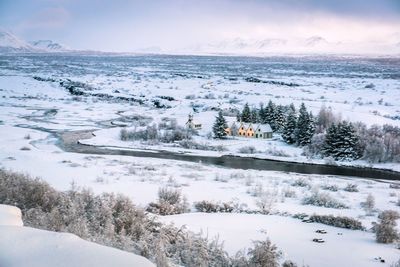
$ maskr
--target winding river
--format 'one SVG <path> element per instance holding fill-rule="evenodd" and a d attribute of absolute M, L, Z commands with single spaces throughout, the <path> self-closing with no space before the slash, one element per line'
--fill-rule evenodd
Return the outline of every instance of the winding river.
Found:
<path fill-rule="evenodd" d="M 88 154 L 111 155 L 118 155 L 138 157 L 146 157 L 176 160 L 194 162 L 200 162 L 206 164 L 210 164 L 229 168 L 240 169 L 270 170 L 274 171 L 291 172 L 306 174 L 311 174 L 334 175 L 355 177 L 362 178 L 369 178 L 381 180 L 400 180 L 400 172 L 382 169 L 354 167 L 350 166 L 341 166 L 318 164 L 302 163 L 263 159 L 245 157 L 231 156 L 223 156 L 219 157 L 211 156 L 202 156 L 164 151 L 142 151 L 126 150 L 115 148 L 85 145 L 78 142 L 79 140 L 92 138 L 92 131 L 74 131 L 72 132 L 56 133 L 58 140 L 58 146 L 66 152 L 70 152 Z"/>

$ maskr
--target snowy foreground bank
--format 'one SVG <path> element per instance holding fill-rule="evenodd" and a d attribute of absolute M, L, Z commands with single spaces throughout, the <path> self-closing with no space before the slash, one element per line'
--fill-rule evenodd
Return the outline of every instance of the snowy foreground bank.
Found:
<path fill-rule="evenodd" d="M 205 236 L 218 236 L 220 240 L 225 241 L 225 249 L 230 253 L 234 253 L 246 247 L 251 247 L 252 240 L 261 240 L 267 237 L 280 248 L 284 248 L 285 258 L 291 259 L 300 265 L 332 267 L 343 266 L 358 266 L 362 267 L 387 266 L 399 259 L 399 252 L 394 249 L 392 245 L 376 245 L 374 234 L 370 232 L 350 230 L 314 223 L 299 223 L 299 219 L 272 215 L 268 216 L 257 214 L 220 214 L 192 213 L 160 217 L 161 221 L 174 223 L 178 226 L 186 225 L 188 229 L 197 232 L 202 231 Z M 323 243 L 310 242 L 314 238 L 322 238 L 327 242 Z M 326 230 L 328 234 L 319 234 L 314 231 L 320 229 Z M 385 260 L 387 265 L 381 263 L 376 260 L 379 256 Z"/>
<path fill-rule="evenodd" d="M 51 232 L 23 226 L 21 215 L 21 211 L 16 207 L 5 205 L 0 205 L 0 266 L 15 267 L 33 267 L 58 266 L 56 267 L 93 266 L 99 267 L 114 266 L 146 267 L 155 266 L 149 260 L 131 253 L 85 241 L 72 234 Z"/>

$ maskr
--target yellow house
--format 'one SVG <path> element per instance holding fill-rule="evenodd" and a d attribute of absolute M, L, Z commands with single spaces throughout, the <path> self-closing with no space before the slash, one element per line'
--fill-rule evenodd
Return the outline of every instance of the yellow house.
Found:
<path fill-rule="evenodd" d="M 255 132 L 255 130 L 252 124 L 251 123 L 247 125 L 246 134 L 245 136 L 248 137 L 253 137 Z"/>
<path fill-rule="evenodd" d="M 241 122 L 240 123 L 238 131 L 238 136 L 242 136 L 244 137 L 246 136 L 247 126 L 245 123 Z"/>
<path fill-rule="evenodd" d="M 226 132 L 228 136 L 236 136 L 238 134 L 238 130 L 235 122 L 232 122 L 231 125 L 226 128 L 225 131 Z"/>
<path fill-rule="evenodd" d="M 272 138 L 273 131 L 272 130 L 269 124 L 262 124 L 254 125 L 251 123 L 236 122 L 236 118 L 228 118 L 227 121 L 228 127 L 224 130 L 227 134 L 227 136 L 237 136 L 249 138 L 253 138 L 266 139 Z"/>

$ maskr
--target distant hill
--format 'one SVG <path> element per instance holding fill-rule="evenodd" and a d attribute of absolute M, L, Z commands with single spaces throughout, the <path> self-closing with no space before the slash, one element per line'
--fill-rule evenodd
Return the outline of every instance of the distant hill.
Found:
<path fill-rule="evenodd" d="M 71 50 L 71 49 L 64 45 L 58 43 L 51 40 L 40 40 L 31 42 L 30 43 L 34 48 L 42 50 L 51 51 L 67 51 Z"/>
<path fill-rule="evenodd" d="M 50 40 L 40 40 L 29 43 L 21 39 L 13 34 L 9 32 L 4 30 L 0 30 L 0 52 L 5 53 L 20 53 L 18 52 L 27 53 L 53 52 L 61 52 L 72 51 L 68 47 Z"/>

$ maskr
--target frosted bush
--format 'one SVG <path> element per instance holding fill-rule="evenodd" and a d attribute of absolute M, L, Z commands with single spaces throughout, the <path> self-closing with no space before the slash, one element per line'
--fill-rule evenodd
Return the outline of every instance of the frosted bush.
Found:
<path fill-rule="evenodd" d="M 376 234 L 376 241 L 379 243 L 392 243 L 400 239 L 400 235 L 396 228 L 397 226 L 396 220 L 400 219 L 400 215 L 397 211 L 391 210 L 386 210 L 382 212 L 378 215 L 379 222 L 374 226 L 374 230 Z"/>
<path fill-rule="evenodd" d="M 365 230 L 365 228 L 360 221 L 349 217 L 340 216 L 326 215 L 317 215 L 313 214 L 309 219 L 313 222 L 321 223 L 324 224 L 337 227 L 355 230 Z"/>
<path fill-rule="evenodd" d="M 317 191 L 308 196 L 304 197 L 302 201 L 303 204 L 306 205 L 323 206 L 321 207 L 340 209 L 348 208 L 348 206 L 332 197 L 327 193 L 321 193 Z"/>
<path fill-rule="evenodd" d="M 321 189 L 325 190 L 334 191 L 332 192 L 336 192 L 340 189 L 339 188 L 337 185 L 333 184 L 325 184 L 321 186 Z"/>
<path fill-rule="evenodd" d="M 246 146 L 239 148 L 238 152 L 244 154 L 252 154 L 256 153 L 256 148 L 253 146 Z"/>
<path fill-rule="evenodd" d="M 173 188 L 164 187 L 159 189 L 158 194 L 158 202 L 150 202 L 146 210 L 149 212 L 162 215 L 170 215 L 184 213 L 189 211 L 187 202 L 185 197 L 183 197 L 180 190 Z"/>
<path fill-rule="evenodd" d="M 295 180 L 292 184 L 292 186 L 301 187 L 306 187 L 311 188 L 311 184 L 306 179 L 302 178 L 299 178 Z"/>
<path fill-rule="evenodd" d="M 344 189 L 342 190 L 349 192 L 356 192 L 360 191 L 358 189 L 358 185 L 356 184 L 348 183 Z"/>

